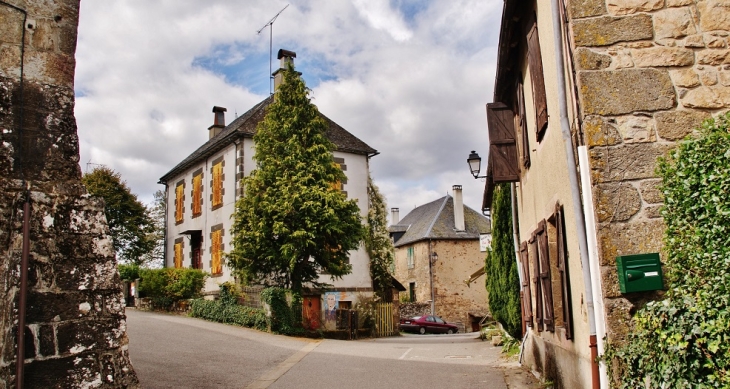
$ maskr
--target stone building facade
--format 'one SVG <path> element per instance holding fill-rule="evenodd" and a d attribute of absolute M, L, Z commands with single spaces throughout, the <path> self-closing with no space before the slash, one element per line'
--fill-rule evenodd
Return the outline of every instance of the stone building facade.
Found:
<path fill-rule="evenodd" d="M 23 380 L 25 388 L 138 387 L 138 381 L 129 360 L 123 296 L 102 202 L 88 196 L 82 184 L 74 109 L 74 73 L 79 1 L 8 0 L 0 3 L 0 186 L 0 282 L 0 384 L 0 388 L 14 387 L 16 382 L 17 328 L 19 318 L 20 272 L 23 243 L 24 205 L 29 198 L 28 271 Z"/>
<path fill-rule="evenodd" d="M 406 289 L 403 293 L 407 300 L 418 303 L 428 303 L 430 312 L 433 299 L 433 313 L 469 332 L 478 325 L 479 321 L 488 314 L 487 294 L 483 277 L 472 283 L 467 282 L 476 273 L 483 273 L 485 254 L 480 246 L 480 236 L 491 234 L 490 220 L 462 204 L 461 186 L 454 186 L 454 197 L 449 195 L 416 208 L 400 221 L 394 212 L 390 229 L 395 245 L 394 276 Z M 431 257 L 435 253 L 437 258 Z"/>
<path fill-rule="evenodd" d="M 563 388 L 607 387 L 609 380 L 604 366 L 591 362 L 604 348 L 603 339 L 620 344 L 630 330 L 632 315 L 641 305 L 660 296 L 662 292 L 620 293 L 615 257 L 622 255 L 661 252 L 664 225 L 660 212 L 662 197 L 656 172 L 657 158 L 665 155 L 705 119 L 730 109 L 730 3 L 724 0 L 564 0 L 521 2 L 506 0 L 503 12 L 494 100 L 488 107 L 490 156 L 484 208 L 488 208 L 494 184 L 511 181 L 516 205 L 523 304 L 523 320 L 526 332 L 525 363 Z"/>

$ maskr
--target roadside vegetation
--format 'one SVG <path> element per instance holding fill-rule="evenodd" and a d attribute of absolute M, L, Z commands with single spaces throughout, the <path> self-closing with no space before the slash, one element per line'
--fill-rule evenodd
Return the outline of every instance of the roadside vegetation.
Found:
<path fill-rule="evenodd" d="M 666 259 L 665 263 L 667 292 L 662 300 L 647 303 L 633 318 L 633 328 L 621 345 L 609 345 L 604 358 L 616 380 L 614 388 L 730 388 L 730 248 L 730 112 L 714 120 L 704 122 L 697 138 L 685 140 L 665 158 L 660 159 L 658 171 L 663 181 L 664 207 L 662 213 L 666 226 L 664 239 Z"/>
<path fill-rule="evenodd" d="M 208 274 L 198 269 L 181 268 L 177 269 L 173 268 L 153 269 L 143 268 L 136 264 L 123 264 L 118 266 L 121 280 L 134 281 L 139 279 L 138 289 L 140 298 L 149 298 L 154 309 L 169 310 L 182 301 L 199 298 Z"/>

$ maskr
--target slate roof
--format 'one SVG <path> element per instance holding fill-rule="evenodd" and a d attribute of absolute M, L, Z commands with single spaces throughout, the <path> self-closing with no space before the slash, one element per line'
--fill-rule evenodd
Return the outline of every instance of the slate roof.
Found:
<path fill-rule="evenodd" d="M 273 101 L 273 96 L 269 96 L 230 123 L 218 134 L 209 140 L 188 156 L 172 169 L 160 178 L 159 183 L 163 184 L 173 177 L 179 174 L 208 157 L 218 152 L 232 143 L 236 139 L 245 138 L 252 138 L 256 132 L 257 124 L 264 119 L 266 109 Z M 377 155 L 377 151 L 321 113 L 320 114 L 327 124 L 326 134 L 329 140 L 333 142 L 337 151 L 365 155 Z"/>
<path fill-rule="evenodd" d="M 480 213 L 464 205 L 465 231 L 455 231 L 454 210 L 453 196 L 448 195 L 437 200 L 418 207 L 413 210 L 395 225 L 389 227 L 389 232 L 399 232 L 406 231 L 400 239 L 395 243 L 395 248 L 408 244 L 427 239 L 442 240 L 454 240 L 463 239 L 467 240 L 478 239 L 480 234 L 491 233 L 490 221 Z"/>

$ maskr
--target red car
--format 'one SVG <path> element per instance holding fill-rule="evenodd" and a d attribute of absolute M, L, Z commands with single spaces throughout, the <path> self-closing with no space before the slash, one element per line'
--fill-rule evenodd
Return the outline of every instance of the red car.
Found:
<path fill-rule="evenodd" d="M 426 315 L 422 316 L 416 316 L 409 319 L 400 319 L 400 328 L 402 331 L 417 332 L 421 334 L 430 333 L 443 333 L 452 334 L 458 332 L 458 328 L 456 325 L 447 323 L 438 316 L 430 315 Z"/>

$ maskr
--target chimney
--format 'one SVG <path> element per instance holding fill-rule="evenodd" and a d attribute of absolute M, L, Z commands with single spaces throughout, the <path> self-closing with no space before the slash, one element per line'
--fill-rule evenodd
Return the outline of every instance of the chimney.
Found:
<path fill-rule="evenodd" d="M 294 60 L 292 59 L 296 58 L 296 53 L 292 51 L 281 49 L 278 50 L 277 57 L 280 61 L 280 68 L 275 71 L 272 75 L 274 79 L 274 91 L 276 91 L 283 81 L 283 72 L 287 67 L 287 63 L 292 63 L 293 65 Z"/>
<path fill-rule="evenodd" d="M 211 139 L 222 131 L 225 126 L 225 116 L 224 112 L 228 110 L 223 107 L 214 106 L 212 110 L 214 114 L 214 121 L 213 125 L 209 127 L 208 132 L 209 130 L 209 139 Z"/>
<path fill-rule="evenodd" d="M 391 224 L 394 225 L 398 224 L 399 220 L 399 208 L 391 208 Z"/>
<path fill-rule="evenodd" d="M 452 187 L 453 191 L 454 217 L 455 223 L 455 227 L 456 231 L 465 231 L 464 209 L 462 193 L 462 185 L 455 185 Z"/>

